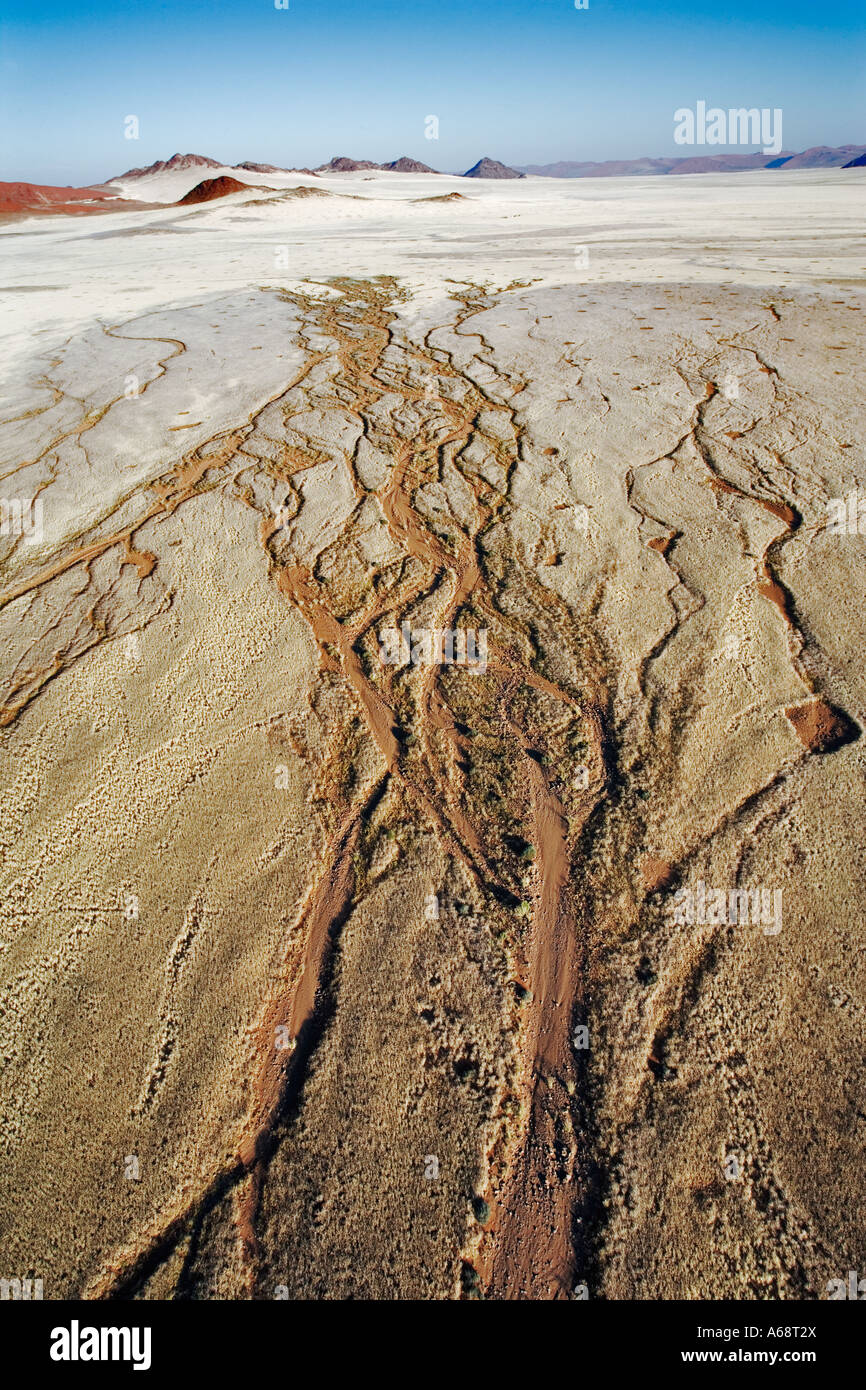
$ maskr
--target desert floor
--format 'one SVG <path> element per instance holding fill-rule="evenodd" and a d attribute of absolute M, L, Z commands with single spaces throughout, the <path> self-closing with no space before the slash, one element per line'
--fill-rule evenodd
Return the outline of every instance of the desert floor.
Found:
<path fill-rule="evenodd" d="M 828 1281 L 864 1267 L 866 947 L 863 940 L 866 493 L 862 239 L 866 170 L 613 180 L 485 182 L 420 175 L 253 176 L 270 187 L 213 204 L 18 221 L 0 227 L 7 320 L 0 343 L 0 485 L 7 523 L 0 544 L 0 835 L 0 1274 L 44 1279 L 45 1298 L 825 1298 Z M 484 659 L 435 663 L 418 635 L 446 630 L 477 640 Z M 181 197 L 202 175 L 190 170 L 139 182 L 135 195 L 156 204 Z M 383 661 L 389 633 L 408 625 L 418 660 Z M 32 506 L 33 527 L 16 530 L 10 499 Z"/>

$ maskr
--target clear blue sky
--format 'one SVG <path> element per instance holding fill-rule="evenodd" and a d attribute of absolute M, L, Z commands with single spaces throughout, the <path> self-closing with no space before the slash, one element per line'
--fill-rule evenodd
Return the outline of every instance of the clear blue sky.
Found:
<path fill-rule="evenodd" d="M 265 0 L 0 0 L 0 178 L 65 183 L 95 182 L 178 151 L 208 154 L 232 164 L 247 159 L 284 165 L 317 165 L 338 152 L 381 161 L 406 153 L 444 170 L 463 170 L 484 153 L 517 164 L 572 159 L 691 153 L 673 142 L 673 111 L 703 99 L 708 105 L 783 108 L 785 149 L 866 141 L 866 7 L 863 0 L 704 0 L 594 0 L 581 12 L 568 0 L 292 0 L 284 11 Z M 130 114 L 140 118 L 140 139 L 125 140 L 123 121 Z M 426 140 L 423 125 L 428 114 L 439 116 L 439 140 Z"/>

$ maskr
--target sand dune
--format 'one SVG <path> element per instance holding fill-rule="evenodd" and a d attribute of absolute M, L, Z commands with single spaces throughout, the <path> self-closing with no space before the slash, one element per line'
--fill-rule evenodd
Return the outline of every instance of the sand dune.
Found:
<path fill-rule="evenodd" d="M 85 188 L 47 186 L 21 182 L 9 183 L 0 182 L 0 216 L 47 214 L 66 214 L 96 210 L 118 202 L 118 194 L 105 187 Z"/>

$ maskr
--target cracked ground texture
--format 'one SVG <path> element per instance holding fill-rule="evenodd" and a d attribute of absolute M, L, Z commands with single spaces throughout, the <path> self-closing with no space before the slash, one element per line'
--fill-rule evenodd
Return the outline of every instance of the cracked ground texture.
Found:
<path fill-rule="evenodd" d="M 253 289 L 79 330 L 43 364 L 30 404 L 0 421 L 5 494 L 43 499 L 43 541 L 4 536 L 0 600 L 2 816 L 0 1075 L 2 1267 L 45 1279 L 46 1297 L 295 1298 L 813 1298 L 864 1258 L 863 720 L 863 537 L 830 531 L 827 504 L 863 483 L 862 413 L 853 384 L 864 363 L 863 293 L 850 285 L 792 290 L 732 284 L 559 284 L 442 278 L 418 308 L 403 278 L 367 275 Z M 697 885 L 782 891 L 782 928 L 676 921 L 676 892 Z M 486 667 L 383 664 L 379 634 L 401 627 L 487 631 Z M 267 385 L 253 401 L 227 392 L 211 435 L 204 358 L 217 333 L 269 358 Z"/>

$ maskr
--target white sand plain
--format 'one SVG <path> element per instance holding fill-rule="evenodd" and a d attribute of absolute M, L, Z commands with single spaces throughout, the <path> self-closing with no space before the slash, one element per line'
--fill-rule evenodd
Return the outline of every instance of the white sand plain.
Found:
<path fill-rule="evenodd" d="M 0 925 L 3 1270 L 45 1279 L 46 1296 L 130 1292 L 150 1296 L 506 1297 L 815 1297 L 866 1259 L 861 1219 L 866 1101 L 858 1051 L 866 1009 L 863 901 L 864 534 L 832 532 L 831 500 L 863 496 L 863 223 L 866 171 L 775 172 L 648 179 L 478 181 L 426 174 L 258 175 L 225 169 L 147 176 L 119 187 L 163 208 L 24 220 L 0 227 L 0 282 L 10 308 L 0 336 L 0 498 L 41 501 L 41 534 L 0 539 L 3 837 Z M 377 659 L 376 632 L 397 621 L 489 628 L 488 672 L 388 670 Z M 675 920 L 675 893 L 707 886 L 782 892 L 782 926 Z M 176 198 L 220 171 L 273 189 L 179 209 Z"/>

